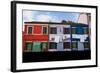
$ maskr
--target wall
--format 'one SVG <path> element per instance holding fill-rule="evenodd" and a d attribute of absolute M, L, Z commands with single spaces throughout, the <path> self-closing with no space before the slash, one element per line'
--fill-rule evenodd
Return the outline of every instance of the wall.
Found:
<path fill-rule="evenodd" d="M 10 52 L 11 54 L 10 49 L 10 33 L 11 35 L 10 30 L 10 1 L 12 0 L 0 0 L 0 35 L 1 33 L 0 38 L 0 73 L 11 73 L 10 70 Z M 41 71 L 35 72 L 34 73 L 96 73 L 94 72 L 99 73 L 100 71 L 100 67 L 96 68 L 86 68 L 82 69 L 84 68 L 78 69 L 72 69 L 58 70 L 45 71 Z M 73 4 L 77 4 L 92 5 L 98 5 L 100 8 L 100 0 L 33 0 L 31 1 L 36 1 L 40 2 L 45 1 L 43 2 L 62 3 Z M 100 57 L 99 56 L 99 63 L 100 61 Z M 33 73 L 34 72 L 27 72 L 29 73 Z M 100 25 L 98 25 L 98 29 L 100 26 Z M 100 34 L 97 36 L 100 37 Z M 99 14 L 100 12 L 100 11 L 99 9 Z M 100 30 L 100 29 L 98 30 L 99 32 Z M 99 41 L 100 39 L 100 38 L 98 39 Z M 98 42 L 99 44 L 100 42 L 100 41 Z M 100 49 L 98 51 L 100 52 L 100 50 Z M 100 16 L 100 14 L 99 15 L 97 16 Z M 100 56 L 100 54 L 99 52 L 99 55 Z M 100 46 L 98 47 L 100 48 Z M 100 62 L 99 64 L 100 66 Z M 100 17 L 99 18 L 100 20 Z M 100 24 L 100 21 L 99 22 Z"/>

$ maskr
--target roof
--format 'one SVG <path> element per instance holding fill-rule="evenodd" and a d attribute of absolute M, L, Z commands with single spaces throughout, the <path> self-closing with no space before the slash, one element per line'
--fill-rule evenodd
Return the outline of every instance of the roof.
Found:
<path fill-rule="evenodd" d="M 41 22 L 33 21 L 31 22 L 23 22 L 26 24 L 48 24 L 52 25 L 50 24 L 56 25 L 57 24 L 61 25 L 65 25 L 78 26 L 87 26 L 89 25 L 80 23 L 70 22 L 60 22 L 62 23 L 58 22 Z"/>

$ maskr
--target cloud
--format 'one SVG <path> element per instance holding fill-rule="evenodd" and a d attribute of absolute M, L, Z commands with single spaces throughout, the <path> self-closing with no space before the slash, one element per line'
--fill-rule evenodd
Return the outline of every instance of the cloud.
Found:
<path fill-rule="evenodd" d="M 32 12 L 34 11 L 23 11 L 23 17 L 24 21 L 33 21 L 33 18 L 35 15 L 36 14 L 38 13 L 36 11 Z"/>
<path fill-rule="evenodd" d="M 36 18 L 37 21 L 49 21 L 53 18 L 52 17 L 48 15 L 43 15 L 42 13 L 40 16 L 39 14 Z"/>
<path fill-rule="evenodd" d="M 36 18 L 36 21 L 47 22 L 59 22 L 58 18 L 55 16 L 44 14 L 40 14 L 42 15 L 38 15 Z"/>

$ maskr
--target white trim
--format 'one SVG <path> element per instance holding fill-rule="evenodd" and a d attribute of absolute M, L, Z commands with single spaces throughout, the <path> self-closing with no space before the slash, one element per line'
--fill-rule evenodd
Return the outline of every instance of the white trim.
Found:
<path fill-rule="evenodd" d="M 68 48 L 70 49 L 66 49 L 65 47 L 64 51 L 72 51 L 72 49 Z"/>
<path fill-rule="evenodd" d="M 53 51 L 57 51 L 57 49 L 48 49 L 48 53 L 50 51 L 55 52 Z"/>
<path fill-rule="evenodd" d="M 24 41 L 27 42 L 33 42 L 31 41 Z"/>

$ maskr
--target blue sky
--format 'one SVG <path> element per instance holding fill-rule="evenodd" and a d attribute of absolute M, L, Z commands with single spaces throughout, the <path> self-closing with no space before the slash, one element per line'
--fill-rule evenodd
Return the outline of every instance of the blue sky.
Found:
<path fill-rule="evenodd" d="M 49 22 L 61 22 L 63 20 L 70 21 L 77 22 L 79 14 L 80 13 L 68 12 L 61 12 L 47 11 L 33 11 L 29 10 L 31 11 L 27 10 L 24 10 L 23 13 L 23 19 L 24 23 L 26 21 L 36 21 L 47 22 L 51 21 Z"/>

